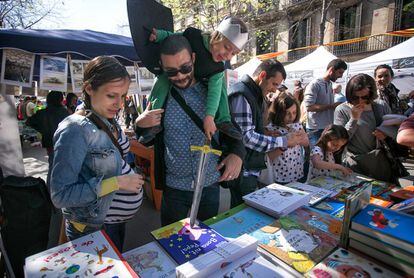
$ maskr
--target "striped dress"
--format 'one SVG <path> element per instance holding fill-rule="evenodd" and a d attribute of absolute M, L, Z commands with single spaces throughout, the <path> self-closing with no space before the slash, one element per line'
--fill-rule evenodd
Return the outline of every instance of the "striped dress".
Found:
<path fill-rule="evenodd" d="M 114 198 L 106 216 L 105 220 L 105 224 L 113 224 L 125 222 L 133 217 L 138 210 L 142 203 L 143 195 L 143 189 L 142 187 L 139 193 L 134 193 L 122 190 L 116 191 Z M 133 170 L 125 160 L 127 154 L 128 154 L 130 146 L 129 141 L 125 134 L 120 130 L 118 138 L 118 142 L 121 147 L 123 152 L 122 169 L 121 175 L 134 174 Z"/>

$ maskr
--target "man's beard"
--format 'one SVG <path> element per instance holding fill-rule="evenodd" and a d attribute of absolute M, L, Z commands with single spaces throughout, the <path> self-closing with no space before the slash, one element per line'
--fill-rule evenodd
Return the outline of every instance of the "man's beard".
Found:
<path fill-rule="evenodd" d="M 335 76 L 331 75 L 330 74 L 329 78 L 331 82 L 335 82 L 337 79 Z"/>
<path fill-rule="evenodd" d="M 180 89 L 186 89 L 190 87 L 192 83 L 194 76 L 195 75 L 191 74 L 186 77 L 182 79 L 178 80 L 170 80 L 170 81 L 172 84 Z"/>

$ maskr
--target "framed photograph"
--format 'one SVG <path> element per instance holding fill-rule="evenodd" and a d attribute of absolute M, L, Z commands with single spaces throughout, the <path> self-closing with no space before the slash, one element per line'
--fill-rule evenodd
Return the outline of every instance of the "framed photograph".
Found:
<path fill-rule="evenodd" d="M 74 93 L 80 93 L 82 92 L 83 80 L 83 74 L 86 67 L 86 65 L 90 62 L 87 60 L 71 60 L 70 65 L 71 81 L 72 85 L 72 89 Z"/>
<path fill-rule="evenodd" d="M 49 56 L 42 56 L 40 62 L 40 81 L 39 85 L 40 89 L 47 90 L 54 90 L 63 92 L 67 91 L 67 68 L 68 63 L 66 58 L 55 57 Z"/>
<path fill-rule="evenodd" d="M 33 71 L 35 56 L 34 54 L 19 50 L 11 49 L 3 49 L 2 68 L 1 73 L 0 82 L 5 84 L 19 86 L 28 87 L 32 86 Z"/>

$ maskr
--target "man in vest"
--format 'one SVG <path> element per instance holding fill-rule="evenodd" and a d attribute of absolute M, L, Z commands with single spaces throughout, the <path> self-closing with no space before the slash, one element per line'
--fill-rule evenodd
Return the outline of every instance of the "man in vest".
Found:
<path fill-rule="evenodd" d="M 278 136 L 265 131 L 264 117 L 267 113 L 268 103 L 265 96 L 270 93 L 274 93 L 283 80 L 286 78 L 286 72 L 283 66 L 280 62 L 268 60 L 261 63 L 253 74 L 253 78 L 247 75 L 243 76 L 241 81 L 233 85 L 230 90 L 229 103 L 232 116 L 242 131 L 243 137 L 242 139 L 247 152 L 244 162 L 244 169 L 238 184 L 230 188 L 231 196 L 231 207 L 237 206 L 243 202 L 242 197 L 256 190 L 259 175 L 261 170 L 266 168 L 265 161 L 265 154 L 280 148 L 285 148 L 301 144 L 302 141 L 307 139 L 305 133 L 294 133 L 288 136 Z"/>

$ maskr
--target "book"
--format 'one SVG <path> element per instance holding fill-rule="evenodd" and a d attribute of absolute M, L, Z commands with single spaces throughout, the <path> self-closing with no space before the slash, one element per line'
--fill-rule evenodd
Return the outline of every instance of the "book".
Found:
<path fill-rule="evenodd" d="M 205 277 L 290 277 L 294 277 L 278 265 L 274 265 L 267 261 L 256 252 L 257 246 L 257 240 L 245 234 L 231 242 L 223 243 L 210 252 L 202 255 L 176 268 L 177 277 L 189 278 L 196 277 L 200 278 Z"/>
<path fill-rule="evenodd" d="M 389 207 L 394 203 L 391 201 L 384 200 L 378 197 L 370 197 L 370 203 L 378 206 L 385 207 Z"/>
<path fill-rule="evenodd" d="M 400 276 L 386 268 L 378 265 L 371 261 L 361 257 L 345 249 L 339 248 L 311 270 L 307 273 L 306 273 L 305 277 L 317 278 L 326 277 L 368 277 L 387 278 L 400 277 Z"/>
<path fill-rule="evenodd" d="M 352 239 L 350 239 L 350 247 L 355 249 L 362 253 L 367 255 L 378 260 L 379 261 L 387 264 L 408 274 L 410 274 L 414 273 L 414 265 L 410 264 L 405 261 L 399 259 L 383 252 L 370 246 L 364 244 L 356 240 Z"/>
<path fill-rule="evenodd" d="M 241 204 L 229 210 L 208 219 L 204 221 L 203 220 L 204 224 L 211 226 L 213 224 L 221 221 L 249 207 L 244 204 L 244 203 Z"/>
<path fill-rule="evenodd" d="M 411 198 L 399 203 L 393 205 L 391 208 L 393 210 L 404 212 L 409 212 L 414 211 L 414 198 Z"/>
<path fill-rule="evenodd" d="M 336 200 L 337 199 L 328 198 L 312 207 L 315 209 L 321 211 L 339 219 L 342 220 L 344 216 L 345 204 L 346 203 Z"/>
<path fill-rule="evenodd" d="M 394 192 L 389 196 L 391 200 L 395 201 L 396 202 L 400 202 L 404 201 L 408 199 L 414 198 L 414 186 L 406 186 L 408 187 L 404 187 L 404 188 Z"/>
<path fill-rule="evenodd" d="M 229 240 L 234 239 L 244 234 L 250 234 L 257 230 L 270 224 L 275 221 L 275 218 L 265 214 L 251 207 L 247 207 L 242 210 L 231 215 L 230 216 L 210 225 L 210 227 L 214 229 L 223 236 Z"/>
<path fill-rule="evenodd" d="M 406 250 L 414 254 L 414 238 L 412 235 L 412 227 L 414 227 L 414 216 L 402 213 L 389 209 L 369 204 L 353 218 L 352 225 L 352 229 L 361 233 L 375 237 L 379 240 L 398 248 Z"/>
<path fill-rule="evenodd" d="M 310 207 L 311 206 L 328 197 L 333 195 L 335 192 L 325 189 L 307 184 L 296 182 L 292 182 L 288 184 L 285 186 L 292 188 L 303 191 L 307 192 L 312 195 L 311 196 L 309 203 Z"/>
<path fill-rule="evenodd" d="M 115 277 L 139 277 L 123 258 L 104 231 L 95 232 L 37 254 L 30 256 L 25 259 L 25 277 L 60 277 L 73 276 L 84 277 L 88 276 Z"/>
<path fill-rule="evenodd" d="M 136 273 L 141 277 L 149 277 L 154 278 L 158 277 L 160 278 L 175 277 L 175 272 L 176 264 L 165 252 L 156 242 L 151 242 L 147 244 L 131 250 L 126 252 L 122 254 L 125 259 Z"/>
<path fill-rule="evenodd" d="M 328 214 L 314 209 L 310 207 L 302 207 L 290 213 L 288 216 L 296 222 L 304 223 L 322 231 L 339 240 L 341 234 L 342 226 L 342 221 Z"/>
<path fill-rule="evenodd" d="M 389 199 L 386 196 L 392 193 L 392 189 L 395 188 L 395 185 L 390 183 L 385 182 L 376 180 L 372 180 L 374 181 L 369 182 L 372 186 L 372 196 L 379 196 L 385 199 Z"/>
<path fill-rule="evenodd" d="M 389 255 L 410 263 L 414 265 L 414 256 L 408 252 L 404 250 L 396 248 L 386 243 L 380 241 L 375 238 L 372 237 L 358 232 L 353 230 L 350 230 L 349 234 L 349 238 L 360 242 L 366 245 L 381 251 Z"/>
<path fill-rule="evenodd" d="M 327 233 L 314 226 L 307 223 L 299 221 L 294 217 L 288 215 L 282 217 L 269 225 L 250 234 L 259 241 L 259 247 L 266 252 L 279 259 L 300 273 L 306 273 L 332 251 L 338 245 L 338 240 Z"/>
<path fill-rule="evenodd" d="M 210 227 L 199 221 L 192 229 L 190 225 L 190 219 L 186 218 L 151 232 L 153 236 L 164 249 L 178 264 L 182 264 L 214 249 L 217 244 L 228 241 Z"/>
<path fill-rule="evenodd" d="M 249 194 L 243 196 L 243 199 L 247 205 L 254 207 L 272 216 L 277 217 L 287 214 L 296 209 L 300 207 L 308 204 L 311 196 L 309 193 L 299 190 L 298 190 L 274 183 L 267 186 Z"/>
<path fill-rule="evenodd" d="M 312 179 L 308 182 L 307 183 L 311 185 L 329 190 L 330 190 L 336 193 L 336 194 L 340 192 L 344 189 L 348 188 L 354 185 L 353 183 L 349 182 L 343 180 L 328 176 L 320 176 L 313 179 Z"/>

